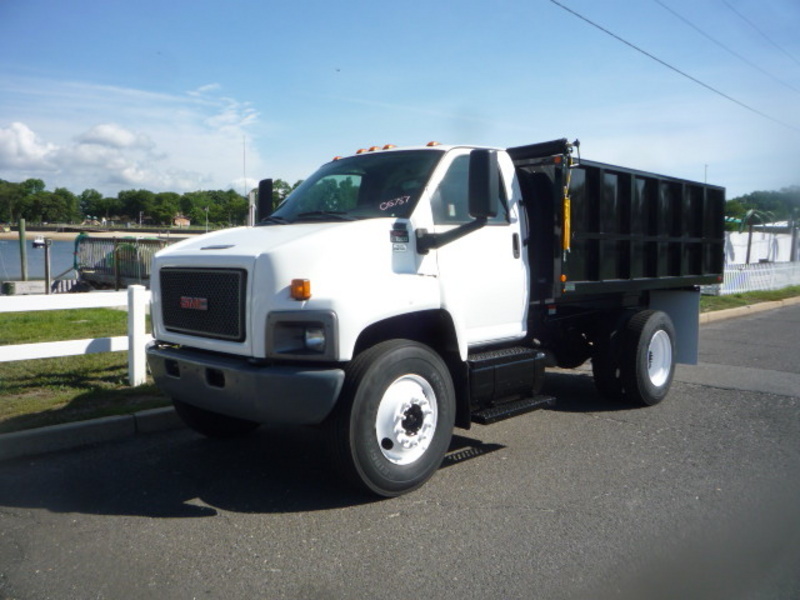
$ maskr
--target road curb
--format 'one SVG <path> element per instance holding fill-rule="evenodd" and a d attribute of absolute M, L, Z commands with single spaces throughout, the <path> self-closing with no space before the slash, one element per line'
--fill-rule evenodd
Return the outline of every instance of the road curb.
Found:
<path fill-rule="evenodd" d="M 7 460 L 32 456 L 127 438 L 138 434 L 162 431 L 181 427 L 182 423 L 172 407 L 144 410 L 133 414 L 107 417 L 39 428 L 0 435 L 0 460 Z"/>
<path fill-rule="evenodd" d="M 122 439 L 140 434 L 169 430 L 184 427 L 172 406 L 142 411 L 129 415 L 115 416 L 40 428 L 5 434 L 0 434 L 0 461 L 33 456 L 57 451 Z M 800 304 L 800 297 L 778 301 L 768 302 L 700 314 L 700 325 L 750 315 L 791 305 Z"/>
<path fill-rule="evenodd" d="M 783 300 L 761 303 L 717 311 L 701 313 L 700 318 L 700 325 L 704 324 L 734 318 L 755 314 L 766 311 L 793 305 L 800 304 L 800 296 Z"/>

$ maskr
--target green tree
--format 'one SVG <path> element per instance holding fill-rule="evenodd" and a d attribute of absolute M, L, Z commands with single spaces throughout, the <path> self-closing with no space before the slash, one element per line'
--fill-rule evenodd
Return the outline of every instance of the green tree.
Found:
<path fill-rule="evenodd" d="M 25 218 L 28 223 L 43 223 L 45 210 L 51 207 L 51 199 L 52 193 L 44 190 L 27 194 L 21 200 L 20 217 Z"/>
<path fill-rule="evenodd" d="M 726 201 L 725 210 L 726 223 L 725 227 L 727 231 L 736 231 L 747 210 L 747 209 L 742 203 L 740 199 L 735 199 Z"/>
<path fill-rule="evenodd" d="M 731 199 L 727 204 L 726 215 L 730 214 L 727 209 L 740 209 L 742 214 L 751 209 L 772 214 L 774 219 L 779 221 L 788 219 L 793 209 L 800 206 L 800 186 L 795 185 L 776 191 L 757 191 Z"/>
<path fill-rule="evenodd" d="M 19 184 L 22 190 L 23 194 L 27 196 L 36 194 L 44 192 L 46 187 L 44 181 L 40 179 L 35 179 L 31 178 L 26 180 Z"/>
<path fill-rule="evenodd" d="M 93 216 L 91 217 L 109 216 L 104 213 L 106 207 L 103 206 L 103 196 L 99 191 L 89 188 L 91 189 L 86 189 L 79 195 L 79 209 L 82 215 L 86 217 Z"/>
<path fill-rule="evenodd" d="M 275 210 L 285 199 L 292 192 L 294 188 L 284 180 L 280 179 L 276 179 L 273 181 L 272 200 L 272 209 Z"/>
<path fill-rule="evenodd" d="M 207 195 L 210 200 L 210 202 L 205 209 L 208 213 L 208 219 L 211 224 L 225 224 L 227 220 L 227 211 L 225 205 L 225 201 L 224 192 L 218 190 L 214 191 L 207 191 Z"/>
<path fill-rule="evenodd" d="M 358 189 L 350 177 L 333 176 L 324 178 L 316 182 L 306 195 L 303 210 L 310 211 L 320 210 L 329 211 L 335 211 L 348 210 L 356 206 Z"/>
<path fill-rule="evenodd" d="M 117 198 L 111 197 L 103 197 L 101 193 L 93 189 L 86 189 L 79 197 L 79 204 L 81 215 L 85 218 L 95 218 L 99 220 L 108 220 L 121 217 L 123 213 L 121 201 Z"/>
<path fill-rule="evenodd" d="M 23 194 L 20 184 L 6 181 L 0 179 L 0 222 L 6 222 L 13 223 L 17 221 L 19 217 L 18 212 L 18 206 Z"/>
<path fill-rule="evenodd" d="M 150 211 L 155 198 L 155 194 L 147 190 L 124 190 L 119 192 L 118 196 L 121 206 L 121 215 L 134 222 L 141 223 L 150 218 Z"/>
<path fill-rule="evenodd" d="M 17 184 L 12 184 L 14 187 L 7 189 L 9 202 L 7 209 L 9 220 L 14 222 L 24 217 L 27 221 L 34 222 L 42 222 L 42 202 L 46 201 L 46 196 L 51 193 L 45 191 L 45 184 L 43 180 L 31 178 Z"/>
<path fill-rule="evenodd" d="M 155 195 L 149 209 L 150 216 L 156 223 L 167 226 L 171 225 L 175 216 L 180 212 L 181 206 L 180 202 L 181 198 L 179 194 L 172 192 L 163 192 Z"/>
<path fill-rule="evenodd" d="M 210 206 L 212 202 L 212 198 L 207 192 L 201 191 L 196 191 L 183 194 L 180 199 L 180 212 L 190 220 L 195 225 L 204 225 L 206 217 L 206 207 Z"/>
<path fill-rule="evenodd" d="M 56 189 L 51 196 L 48 204 L 44 211 L 44 219 L 50 222 L 65 223 L 72 223 L 80 219 L 79 201 L 78 197 L 66 188 L 61 187 Z"/>
<path fill-rule="evenodd" d="M 249 207 L 248 199 L 233 190 L 228 190 L 225 195 L 225 204 L 227 215 L 227 224 L 232 226 L 239 225 L 246 225 Z"/>

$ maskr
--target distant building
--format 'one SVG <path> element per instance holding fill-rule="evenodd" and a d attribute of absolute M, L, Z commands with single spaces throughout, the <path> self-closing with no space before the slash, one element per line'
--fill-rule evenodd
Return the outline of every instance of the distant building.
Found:
<path fill-rule="evenodd" d="M 190 219 L 182 215 L 179 215 L 173 218 L 173 225 L 180 228 L 189 227 L 191 223 Z"/>

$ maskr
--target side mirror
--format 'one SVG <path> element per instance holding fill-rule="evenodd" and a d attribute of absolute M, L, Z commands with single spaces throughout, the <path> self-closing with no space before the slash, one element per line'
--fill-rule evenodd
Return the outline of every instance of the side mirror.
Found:
<path fill-rule="evenodd" d="M 495 217 L 498 213 L 499 191 L 499 168 L 497 150 L 477 149 L 471 152 L 470 157 L 469 184 L 469 213 L 473 218 L 480 219 Z"/>
<path fill-rule="evenodd" d="M 258 191 L 257 220 L 259 221 L 271 215 L 272 214 L 273 200 L 273 179 L 264 179 L 259 182 Z"/>

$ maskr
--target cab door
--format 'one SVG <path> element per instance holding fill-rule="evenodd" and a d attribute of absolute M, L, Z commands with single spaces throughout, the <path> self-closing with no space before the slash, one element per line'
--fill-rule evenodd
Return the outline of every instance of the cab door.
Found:
<path fill-rule="evenodd" d="M 468 347 L 473 347 L 521 338 L 525 336 L 528 301 L 528 283 L 526 263 L 526 253 L 522 251 L 518 203 L 509 201 L 513 192 L 506 182 L 511 181 L 511 172 L 504 177 L 501 172 L 498 216 L 488 220 L 485 226 L 438 248 L 436 254 L 441 295 L 443 307 L 450 312 L 460 335 L 465 336 Z M 474 221 L 468 211 L 469 149 L 451 150 L 441 167 L 446 169 L 430 198 L 435 233 L 440 234 Z"/>

